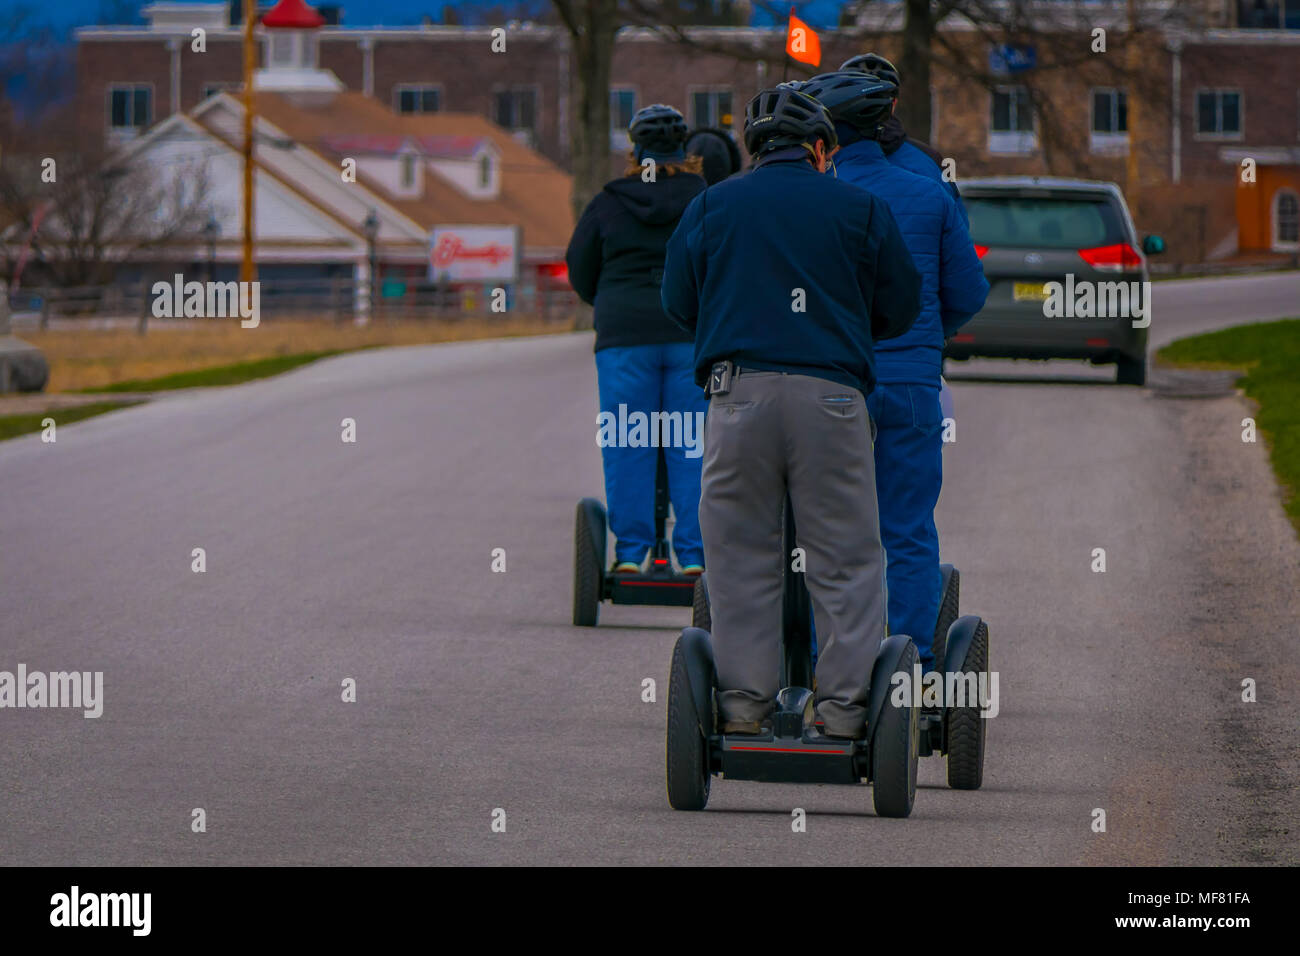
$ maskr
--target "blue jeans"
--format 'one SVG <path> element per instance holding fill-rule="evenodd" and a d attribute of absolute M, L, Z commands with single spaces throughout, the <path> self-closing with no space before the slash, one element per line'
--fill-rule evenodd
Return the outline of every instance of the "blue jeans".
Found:
<path fill-rule="evenodd" d="M 890 633 L 908 634 L 916 646 L 925 672 L 943 664 L 933 659 L 933 639 L 940 606 L 942 579 L 939 567 L 939 542 L 933 515 L 942 486 L 942 416 L 939 387 L 879 384 L 867 400 L 867 407 L 878 428 L 874 451 L 882 540 L 887 556 L 888 617 Z"/>
<path fill-rule="evenodd" d="M 690 342 L 663 345 L 612 347 L 595 352 L 601 413 L 619 423 L 621 406 L 624 421 L 639 412 L 648 417 L 653 412 L 681 413 L 683 429 L 675 438 L 690 439 L 692 446 L 679 439 L 662 448 L 667 464 L 669 498 L 675 519 L 671 545 L 680 565 L 704 565 L 704 556 L 698 517 L 702 467 L 703 423 L 708 404 L 701 388 L 694 383 L 694 346 Z M 615 562 L 643 562 L 654 543 L 654 489 L 659 449 L 648 442 L 637 448 L 635 420 L 627 430 L 630 441 L 603 444 L 602 453 L 609 526 L 616 539 Z"/>

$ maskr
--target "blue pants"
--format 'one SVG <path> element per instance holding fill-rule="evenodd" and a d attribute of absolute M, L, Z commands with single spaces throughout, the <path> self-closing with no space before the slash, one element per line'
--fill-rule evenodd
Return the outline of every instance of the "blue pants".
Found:
<path fill-rule="evenodd" d="M 939 387 L 879 384 L 868 398 L 867 407 L 878 428 L 874 450 L 882 540 L 887 556 L 888 618 L 889 632 L 909 635 L 915 643 L 925 672 L 943 664 L 933 660 L 933 640 L 941 599 L 942 576 L 939 567 L 939 542 L 933 515 L 942 486 L 942 417 Z"/>
<path fill-rule="evenodd" d="M 694 383 L 694 347 L 691 342 L 663 345 L 612 347 L 595 352 L 601 413 L 632 422 L 627 431 L 629 440 L 602 444 L 602 454 L 609 525 L 616 539 L 615 562 L 643 562 L 654 543 L 654 489 L 659 449 L 649 441 L 638 448 L 635 413 L 680 412 L 684 427 L 678 437 L 691 440 L 692 445 L 678 439 L 662 449 L 666 459 L 669 497 L 675 519 L 672 546 L 680 566 L 705 564 L 698 515 L 701 481 L 704 418 L 708 404 L 701 388 Z"/>

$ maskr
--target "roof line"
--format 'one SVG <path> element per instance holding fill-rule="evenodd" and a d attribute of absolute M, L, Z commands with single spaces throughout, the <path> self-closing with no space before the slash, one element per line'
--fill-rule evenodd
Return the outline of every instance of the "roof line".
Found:
<path fill-rule="evenodd" d="M 407 230 L 423 236 L 428 231 L 405 213 L 393 206 L 375 186 L 375 181 L 366 175 L 364 187 L 374 202 L 370 204 L 401 220 L 411 228 Z M 255 158 L 255 165 L 263 169 L 311 204 L 347 227 L 352 232 L 361 237 L 358 227 L 328 207 L 319 202 L 306 191 L 285 180 L 283 176 L 270 169 L 261 161 Z M 293 136 L 259 112 L 255 118 L 301 148 L 321 164 L 334 172 L 334 164 L 330 162 L 310 143 Z M 235 149 L 233 144 L 218 132 L 205 124 L 203 127 Z M 364 175 L 358 167 L 358 184 Z M 234 102 L 242 108 L 242 103 L 231 97 Z"/>
<path fill-rule="evenodd" d="M 359 227 L 347 220 L 319 202 L 289 181 L 275 170 L 269 167 L 254 156 L 253 161 L 254 168 L 260 170 L 291 192 L 307 202 L 311 206 L 334 221 L 359 240 L 365 238 Z M 226 147 L 231 152 L 242 156 L 242 150 L 218 130 L 202 122 L 195 121 L 196 125 L 214 139 Z M 270 127 L 279 130 L 273 124 L 262 120 Z"/>

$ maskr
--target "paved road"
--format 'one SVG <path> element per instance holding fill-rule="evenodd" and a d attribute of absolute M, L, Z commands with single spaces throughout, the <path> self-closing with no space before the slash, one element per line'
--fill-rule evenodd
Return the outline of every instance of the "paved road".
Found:
<path fill-rule="evenodd" d="M 1262 446 L 1240 443 L 1241 399 L 1170 400 L 1147 390 L 1047 380 L 954 383 L 958 423 L 939 520 L 946 556 L 962 568 L 964 607 L 990 619 L 1002 713 L 991 722 L 985 789 L 973 794 L 945 790 L 939 760 L 926 760 L 911 820 L 875 819 L 868 789 L 717 782 L 708 812 L 676 815 L 666 807 L 662 776 L 663 708 L 670 648 L 686 611 L 606 607 L 598 630 L 569 627 L 573 503 L 600 489 L 590 337 L 581 335 L 357 353 L 239 388 L 188 393 L 63 428 L 52 445 L 31 437 L 0 444 L 0 669 L 103 671 L 104 716 L 49 710 L 0 710 L 0 859 L 7 863 L 770 863 L 1299 863 L 1296 744 L 1300 544 L 1284 519 Z M 1218 285 L 1167 286 L 1187 327 L 1233 318 L 1196 311 Z M 1259 703 L 1240 703 L 1240 682 L 1257 680 Z M 808 811 L 808 832 L 791 833 L 791 808 Z M 659 702 L 640 702 L 644 677 L 658 680 Z M 357 443 L 340 441 L 342 418 L 357 420 Z M 1107 810 L 1107 832 L 1090 831 L 1094 807 Z M 207 572 L 191 572 L 193 548 L 206 548 Z M 1106 548 L 1107 573 L 1089 571 L 1096 547 Z M 490 832 L 493 808 L 506 810 L 506 833 Z M 491 572 L 492 549 L 505 548 L 507 572 Z M 206 833 L 191 832 L 192 809 L 206 810 Z M 356 703 L 341 701 L 341 681 L 356 680 Z"/>
<path fill-rule="evenodd" d="M 1152 346 L 1157 348 L 1176 338 L 1233 325 L 1300 315 L 1300 272 L 1290 271 L 1255 276 L 1234 276 L 1218 278 L 1178 280 L 1153 283 L 1154 297 L 1153 321 L 1149 336 Z"/>

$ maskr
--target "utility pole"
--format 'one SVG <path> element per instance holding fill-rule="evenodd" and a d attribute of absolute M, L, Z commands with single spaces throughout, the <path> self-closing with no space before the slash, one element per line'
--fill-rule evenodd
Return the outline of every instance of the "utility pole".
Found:
<path fill-rule="evenodd" d="M 253 137 L 255 104 L 253 86 L 256 63 L 255 28 L 257 17 L 257 0 L 242 0 L 242 10 L 244 18 L 243 52 L 243 134 L 242 259 L 240 277 L 242 283 L 255 281 L 253 218 L 254 200 L 254 154 Z"/>

